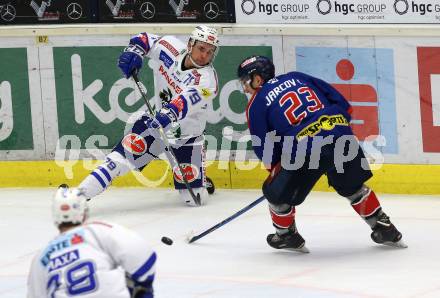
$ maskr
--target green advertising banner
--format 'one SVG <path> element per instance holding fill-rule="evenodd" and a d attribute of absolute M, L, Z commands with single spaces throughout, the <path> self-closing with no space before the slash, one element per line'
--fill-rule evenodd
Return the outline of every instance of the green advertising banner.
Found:
<path fill-rule="evenodd" d="M 0 41 L 0 114 L 0 159 L 5 160 L 77 160 L 85 158 L 100 159 L 124 136 L 124 132 L 146 108 L 143 100 L 133 80 L 126 80 L 117 66 L 117 59 L 131 36 L 120 35 L 66 36 L 61 35 L 42 38 L 29 37 L 15 38 L 5 38 Z M 209 160 L 221 159 L 228 160 L 233 157 L 235 151 L 247 154 L 251 152 L 251 146 L 245 114 L 247 100 L 236 78 L 236 70 L 239 63 L 248 56 L 259 54 L 273 57 L 276 65 L 282 65 L 282 41 L 280 37 L 265 36 L 258 39 L 251 36 L 244 36 L 239 38 L 223 36 L 221 48 L 213 63 L 218 75 L 219 85 L 219 93 L 207 107 L 206 140 Z M 151 99 L 155 98 L 155 84 L 151 61 L 146 58 L 139 77 L 148 91 L 147 97 Z M 188 36 L 176 36 L 185 43 Z M 219 150 L 226 153 L 219 157 Z"/>
<path fill-rule="evenodd" d="M 81 149 L 85 149 L 86 140 L 93 135 L 105 136 L 109 145 L 99 147 L 103 149 L 112 148 L 123 136 L 124 128 L 130 114 L 144 108 L 144 102 L 136 98 L 134 103 L 134 85 L 122 78 L 121 72 L 116 64 L 117 59 L 124 47 L 55 47 L 53 51 L 56 89 L 56 94 L 59 136 L 70 135 L 76 135 L 81 141 Z M 153 90 L 152 71 L 145 66 L 142 72 L 142 79 L 148 90 Z"/>
<path fill-rule="evenodd" d="M 136 96 L 133 82 L 123 79 L 120 71 L 116 64 L 117 59 L 123 47 L 93 46 L 82 46 L 80 47 L 54 47 L 53 52 L 59 137 L 74 135 L 81 140 L 81 149 L 86 149 L 86 141 L 92 136 L 103 136 L 107 139 L 106 145 L 96 146 L 101 149 L 110 149 L 120 140 L 124 133 L 125 125 L 130 115 L 139 110 L 145 109 L 143 100 Z M 236 79 L 236 70 L 238 65 L 244 58 L 256 54 L 260 54 L 272 57 L 272 46 L 223 46 L 214 62 L 214 66 L 218 73 L 220 92 L 212 104 L 212 109 L 208 110 L 208 121 L 205 133 L 215 138 L 216 142 L 208 142 L 208 150 L 220 150 L 229 140 L 224 141 L 223 131 L 224 127 L 228 127 L 234 131 L 239 133 L 247 130 L 245 111 L 247 100 L 244 94 L 240 92 Z M 149 98 L 154 96 L 154 86 L 152 69 L 148 65 L 148 61 L 144 61 L 144 66 L 141 72 L 141 79 L 149 92 Z M 233 142 L 226 145 L 229 149 L 235 150 L 237 145 Z M 250 142 L 245 146 L 250 150 Z"/>
<path fill-rule="evenodd" d="M 34 148 L 31 109 L 31 102 L 29 90 L 29 77 L 27 53 L 27 48 L 2 48 L 0 51 L 0 115 L 0 150 L 30 150 Z"/>
<path fill-rule="evenodd" d="M 216 147 L 212 142 L 208 142 L 208 150 L 219 150 L 224 148 L 233 150 L 237 150 L 237 142 L 233 141 L 229 145 L 227 139 L 236 139 L 230 131 L 240 134 L 248 130 L 245 113 L 247 102 L 247 98 L 241 91 L 236 79 L 237 66 L 247 57 L 258 54 L 272 57 L 272 46 L 223 46 L 220 51 L 213 64 L 218 74 L 220 89 L 219 95 L 213 100 L 212 109 L 209 113 L 206 134 L 214 136 L 217 141 Z M 246 148 L 251 151 L 251 143 L 248 142 Z M 225 139 L 225 134 L 231 137 Z M 225 127 L 229 129 L 224 132 Z"/>

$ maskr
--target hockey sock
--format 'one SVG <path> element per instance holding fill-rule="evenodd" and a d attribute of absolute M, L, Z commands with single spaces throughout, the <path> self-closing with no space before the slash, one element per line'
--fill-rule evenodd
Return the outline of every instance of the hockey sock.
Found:
<path fill-rule="evenodd" d="M 287 207 L 280 209 L 281 206 L 271 205 L 270 203 L 269 208 L 273 224 L 277 232 L 277 234 L 281 235 L 286 233 L 289 231 L 289 227 L 294 226 L 295 218 L 295 207 L 293 206 L 283 205 Z"/>
<path fill-rule="evenodd" d="M 381 211 L 381 206 L 374 192 L 369 187 L 364 186 L 361 193 L 353 200 L 352 200 L 351 204 L 354 210 L 372 227 L 376 224 L 377 217 Z"/>

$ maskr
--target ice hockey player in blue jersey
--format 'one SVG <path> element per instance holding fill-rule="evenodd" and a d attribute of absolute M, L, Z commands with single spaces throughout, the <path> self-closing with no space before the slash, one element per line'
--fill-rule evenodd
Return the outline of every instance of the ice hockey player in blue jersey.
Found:
<path fill-rule="evenodd" d="M 351 114 L 351 106 L 343 96 L 329 84 L 320 79 L 298 72 L 290 72 L 275 77 L 275 67 L 269 58 L 262 56 L 253 56 L 244 60 L 238 67 L 237 75 L 245 93 L 251 95 L 246 112 L 248 124 L 255 153 L 271 173 L 261 187 L 265 196 L 269 203 L 269 209 L 276 233 L 267 235 L 267 241 L 270 246 L 277 249 L 288 249 L 303 252 L 308 252 L 305 241 L 296 228 L 295 219 L 295 207 L 303 202 L 321 176 L 327 175 L 328 183 L 342 196 L 347 198 L 353 208 L 366 222 L 372 229 L 371 237 L 374 242 L 399 247 L 407 247 L 401 239 L 402 235 L 391 222 L 383 210 L 374 192 L 365 183 L 372 175 L 363 151 L 350 127 Z"/>

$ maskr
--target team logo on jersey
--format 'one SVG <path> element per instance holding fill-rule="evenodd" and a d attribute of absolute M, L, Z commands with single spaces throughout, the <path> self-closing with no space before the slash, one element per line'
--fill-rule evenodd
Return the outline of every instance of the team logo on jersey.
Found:
<path fill-rule="evenodd" d="M 52 254 L 58 251 L 63 250 L 76 245 L 80 244 L 84 242 L 84 233 L 82 230 L 73 234 L 69 234 L 60 236 L 50 243 L 48 247 L 44 251 L 40 260 L 41 264 L 46 267 L 47 265 L 51 263 L 54 258 L 51 257 Z"/>
<path fill-rule="evenodd" d="M 212 95 L 212 92 L 207 88 L 203 88 L 201 89 L 201 93 L 204 97 L 208 97 Z"/>
<path fill-rule="evenodd" d="M 186 86 L 193 85 L 199 85 L 200 81 L 201 75 L 197 70 L 193 70 L 192 72 L 187 74 L 183 81 L 183 84 L 188 85 Z"/>
<path fill-rule="evenodd" d="M 181 87 L 179 87 L 177 83 L 169 76 L 165 68 L 161 65 L 160 64 L 159 71 L 163 77 L 164 77 L 167 82 L 170 88 L 171 87 L 175 92 L 175 93 L 180 94 L 182 91 Z"/>
<path fill-rule="evenodd" d="M 148 40 L 148 37 L 146 33 L 140 33 L 138 36 L 145 45 L 145 48 L 148 50 L 150 48 Z"/>
<path fill-rule="evenodd" d="M 173 65 L 174 61 L 166 52 L 162 51 L 161 50 L 159 57 L 159 58 L 164 64 L 167 68 L 169 68 Z"/>
<path fill-rule="evenodd" d="M 179 114 L 184 109 L 185 105 L 185 101 L 183 97 L 181 96 L 180 96 L 176 98 L 171 101 L 170 103 L 177 107 Z"/>
<path fill-rule="evenodd" d="M 196 165 L 186 163 L 182 163 L 181 166 L 183 170 L 186 180 L 187 178 L 188 183 L 190 183 L 196 180 L 199 176 L 199 169 Z M 180 170 L 178 166 L 173 167 L 174 179 L 179 183 L 184 183 Z"/>
<path fill-rule="evenodd" d="M 201 75 L 195 68 L 192 72 L 192 74 L 194 77 L 194 85 L 199 85 L 200 80 L 201 76 Z"/>
<path fill-rule="evenodd" d="M 75 233 L 73 237 L 71 239 L 71 244 L 74 245 L 79 244 L 84 242 L 84 240 L 83 236 L 80 235 Z"/>
<path fill-rule="evenodd" d="M 321 116 L 318 120 L 310 124 L 298 133 L 296 137 L 298 141 L 306 137 L 312 137 L 318 134 L 322 129 L 327 131 L 331 130 L 336 126 L 349 126 L 349 123 L 345 117 L 341 114 L 332 115 L 331 116 L 325 115 Z"/>
<path fill-rule="evenodd" d="M 177 49 L 170 44 L 170 43 L 165 40 L 161 39 L 159 42 L 159 44 L 163 45 L 166 48 L 175 56 L 178 56 L 179 53 Z"/>
<path fill-rule="evenodd" d="M 125 149 L 126 151 L 131 152 L 131 153 L 136 155 L 140 155 L 144 154 L 147 150 L 147 144 L 145 140 L 142 136 L 139 135 L 134 133 L 130 133 L 124 137 L 122 141 L 122 145 Z"/>
<path fill-rule="evenodd" d="M 77 261 L 80 257 L 79 251 L 78 250 L 74 250 L 65 253 L 56 257 L 50 259 L 48 266 L 48 271 L 51 272 L 51 271 L 59 269 L 73 263 L 73 262 Z"/>

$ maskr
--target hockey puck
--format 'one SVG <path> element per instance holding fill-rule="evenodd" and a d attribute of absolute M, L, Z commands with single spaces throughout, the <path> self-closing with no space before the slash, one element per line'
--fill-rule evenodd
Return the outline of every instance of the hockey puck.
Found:
<path fill-rule="evenodd" d="M 172 245 L 173 244 L 173 240 L 169 238 L 164 236 L 164 237 L 161 238 L 161 240 L 164 244 L 168 245 Z"/>

